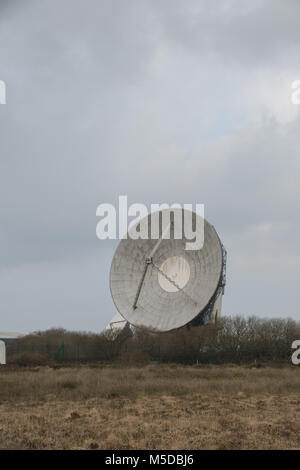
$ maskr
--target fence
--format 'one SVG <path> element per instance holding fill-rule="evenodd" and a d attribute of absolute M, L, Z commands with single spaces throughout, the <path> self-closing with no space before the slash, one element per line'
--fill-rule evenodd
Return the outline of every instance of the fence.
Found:
<path fill-rule="evenodd" d="M 77 363 L 100 362 L 106 363 L 117 362 L 157 362 L 161 363 L 168 362 L 175 362 L 183 364 L 199 364 L 250 363 L 256 361 L 267 362 L 265 361 L 290 362 L 292 351 L 290 344 L 265 344 L 260 346 L 248 344 L 239 347 L 233 346 L 217 346 L 212 343 L 204 347 L 196 343 L 192 344 L 162 343 L 156 342 L 150 343 L 140 343 L 124 342 L 120 343 L 112 342 L 100 346 L 96 343 L 73 343 L 69 344 L 64 341 L 58 344 L 41 344 L 34 342 L 26 344 L 16 342 L 7 345 L 7 362 L 24 365 L 32 363 Z"/>
<path fill-rule="evenodd" d="M 245 318 L 239 316 L 235 317 L 224 317 L 214 325 L 209 325 L 192 328 L 185 328 L 162 334 L 151 333 L 141 329 L 135 330 L 133 334 L 128 331 L 121 333 L 116 337 L 105 334 L 78 332 L 69 332 L 63 329 L 53 329 L 42 332 L 37 332 L 18 339 L 7 346 L 7 362 L 16 364 L 41 363 L 76 363 L 99 362 L 105 363 L 122 362 L 136 363 L 141 362 L 175 362 L 184 364 L 207 363 L 221 364 L 228 363 L 250 363 L 254 361 L 269 361 L 290 363 L 293 351 L 291 347 L 293 341 L 300 338 L 300 324 L 291 319 L 260 319 L 256 317 Z"/>

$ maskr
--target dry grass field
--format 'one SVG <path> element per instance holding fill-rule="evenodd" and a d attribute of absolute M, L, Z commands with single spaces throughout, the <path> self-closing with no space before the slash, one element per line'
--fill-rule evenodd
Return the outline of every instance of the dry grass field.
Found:
<path fill-rule="evenodd" d="M 268 367 L 254 368 L 239 366 L 183 366 L 158 364 L 139 367 L 83 366 L 59 368 L 42 367 L 13 369 L 8 367 L 0 367 L 0 449 L 225 449 L 300 449 L 300 367 Z"/>

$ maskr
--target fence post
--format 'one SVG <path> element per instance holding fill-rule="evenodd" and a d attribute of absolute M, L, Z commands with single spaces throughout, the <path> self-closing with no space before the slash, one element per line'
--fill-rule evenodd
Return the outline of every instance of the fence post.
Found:
<path fill-rule="evenodd" d="M 46 344 L 46 354 L 49 361 L 50 359 L 50 348 L 49 344 Z"/>
<path fill-rule="evenodd" d="M 196 362 L 195 359 L 195 349 L 194 344 L 191 344 L 192 354 L 192 363 Z"/>
<path fill-rule="evenodd" d="M 61 362 L 64 363 L 65 357 L 65 348 L 64 341 L 62 341 L 61 348 Z"/>
<path fill-rule="evenodd" d="M 213 352 L 213 346 L 211 342 L 209 344 L 209 350 L 208 361 L 206 361 L 210 363 L 215 361 L 214 355 Z"/>

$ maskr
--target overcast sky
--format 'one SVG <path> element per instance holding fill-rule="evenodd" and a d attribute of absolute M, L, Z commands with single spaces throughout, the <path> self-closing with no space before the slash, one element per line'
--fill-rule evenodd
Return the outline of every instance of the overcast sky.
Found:
<path fill-rule="evenodd" d="M 59 326 L 75 330 L 101 331 L 116 312 L 109 292 L 109 272 L 111 260 L 118 241 L 101 241 L 96 238 L 96 207 L 103 202 L 117 203 L 119 195 L 127 194 L 129 203 L 204 203 L 206 219 L 215 226 L 228 252 L 227 286 L 223 302 L 223 314 L 269 317 L 292 317 L 300 321 L 299 294 L 300 264 L 300 155 L 300 107 L 291 103 L 291 83 L 300 78 L 300 0 L 188 0 L 8 0 L 0 0 L 0 78 L 7 84 L 7 104 L 0 107 L 0 330 L 25 332 Z"/>

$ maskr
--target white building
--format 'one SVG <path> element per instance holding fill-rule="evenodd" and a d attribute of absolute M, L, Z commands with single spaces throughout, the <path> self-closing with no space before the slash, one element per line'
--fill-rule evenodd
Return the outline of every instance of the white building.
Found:
<path fill-rule="evenodd" d="M 6 344 L 8 344 L 17 339 L 25 335 L 22 334 L 13 332 L 0 332 L 0 365 L 6 364 Z"/>

